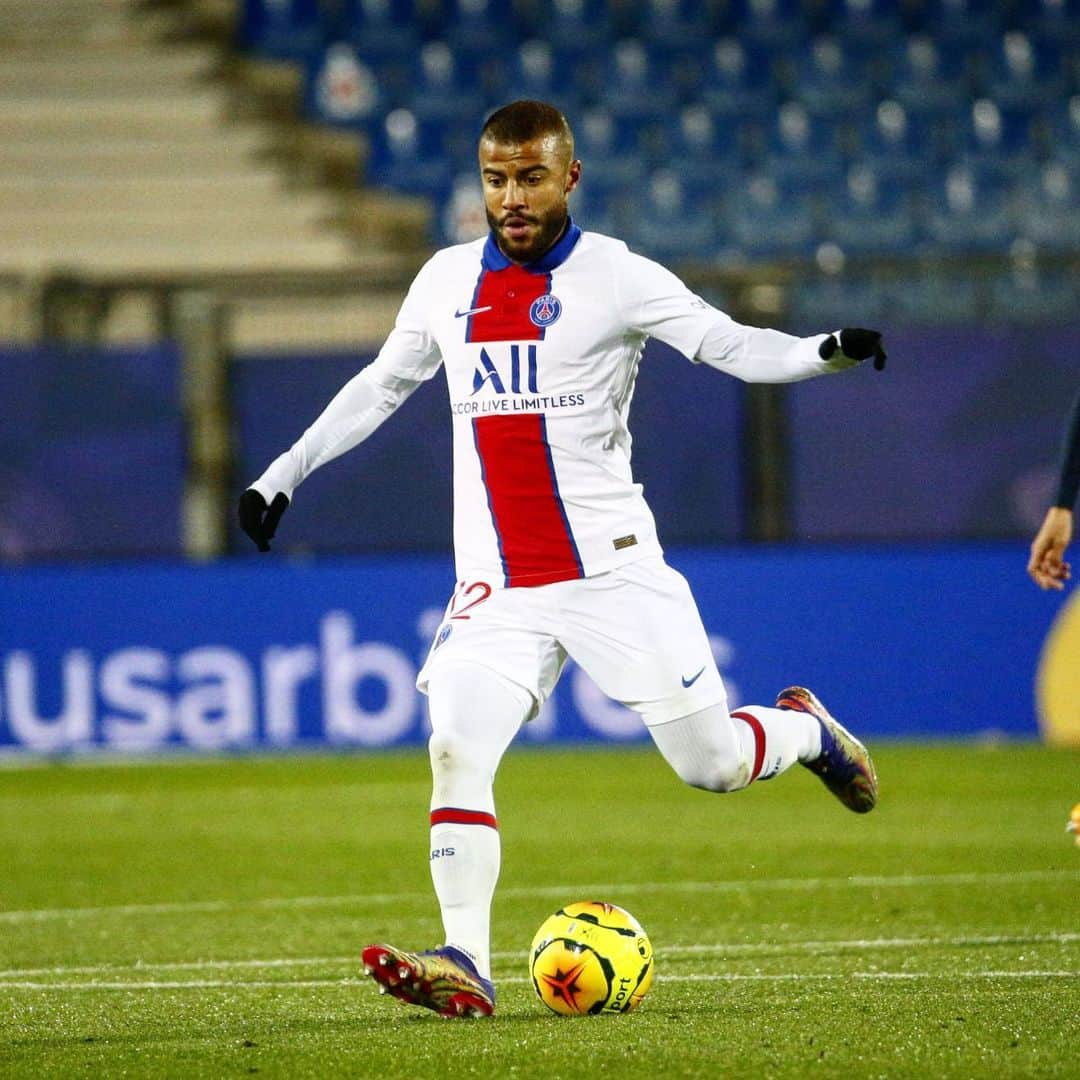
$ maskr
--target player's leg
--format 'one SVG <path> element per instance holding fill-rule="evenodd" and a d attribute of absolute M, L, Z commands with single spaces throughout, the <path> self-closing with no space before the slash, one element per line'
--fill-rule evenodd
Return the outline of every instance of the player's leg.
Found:
<path fill-rule="evenodd" d="M 606 693 L 640 713 L 663 755 L 685 782 L 714 791 L 734 791 L 756 780 L 774 777 L 799 761 L 818 774 L 841 802 L 859 813 L 871 809 L 876 801 L 876 778 L 866 748 L 840 726 L 809 691 L 791 687 L 780 695 L 776 707 L 751 705 L 729 712 L 725 692 L 700 616 L 685 579 L 661 559 L 645 559 L 580 583 L 569 583 L 563 613 L 570 628 L 563 640 L 568 650 Z"/>
<path fill-rule="evenodd" d="M 432 731 L 429 746 L 433 783 L 431 803 L 430 870 L 441 912 L 446 943 L 466 951 L 483 977 L 490 977 L 490 908 L 500 867 L 501 851 L 493 794 L 494 775 L 502 756 L 535 704 L 528 691 L 487 668 L 467 663 L 443 664 L 433 671 L 428 682 Z"/>
<path fill-rule="evenodd" d="M 417 954 L 383 944 L 368 946 L 363 953 L 364 970 L 378 981 L 381 989 L 410 1004 L 423 1006 L 446 1016 L 487 1016 L 494 1010 L 495 992 L 490 970 L 490 909 L 500 868 L 501 850 L 493 796 L 494 775 L 504 752 L 533 707 L 535 699 L 523 688 L 482 665 L 461 662 L 439 664 L 426 677 L 432 728 L 429 749 L 433 781 L 430 817 L 430 870 L 444 926 L 444 946 Z"/>
<path fill-rule="evenodd" d="M 718 792 L 738 791 L 756 780 L 765 780 L 778 775 L 796 762 L 810 762 L 821 753 L 820 726 L 812 716 L 802 713 L 792 715 L 779 709 L 750 706 L 729 713 L 726 703 L 719 703 L 682 717 L 648 724 L 648 730 L 659 750 L 681 779 L 692 786 Z"/>

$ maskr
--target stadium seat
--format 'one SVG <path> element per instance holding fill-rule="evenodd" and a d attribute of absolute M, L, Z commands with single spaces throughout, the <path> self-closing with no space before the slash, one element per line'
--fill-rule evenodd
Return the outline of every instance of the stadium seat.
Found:
<path fill-rule="evenodd" d="M 961 54 L 953 49 L 943 50 L 931 35 L 921 33 L 911 35 L 898 46 L 894 64 L 894 80 L 890 95 L 902 104 L 911 117 L 930 118 L 955 109 L 958 102 L 964 100 L 968 92 Z"/>
<path fill-rule="evenodd" d="M 863 123 L 858 135 L 858 159 L 873 170 L 877 176 L 905 185 L 923 182 L 934 166 L 932 150 L 923 125 L 911 119 L 902 105 L 894 100 L 888 99 L 879 103 L 871 117 Z"/>
<path fill-rule="evenodd" d="M 1007 187 L 1031 168 L 1032 162 L 1028 134 L 1029 122 L 1025 114 L 1004 116 L 996 104 L 988 99 L 980 99 L 972 103 L 969 113 L 969 121 L 963 131 L 963 141 L 956 156 L 975 174 L 978 182 L 984 187 Z"/>
<path fill-rule="evenodd" d="M 1060 162 L 1052 162 L 1040 171 L 1037 185 L 1026 185 L 1018 200 L 1018 230 L 1021 236 L 1029 240 L 1041 251 L 1080 251 L 1080 173 L 1071 170 Z"/>
<path fill-rule="evenodd" d="M 678 125 L 670 130 L 670 136 L 664 148 L 665 157 L 681 176 L 686 191 L 698 197 L 728 187 L 736 181 L 743 163 L 738 130 L 727 122 L 719 123 L 702 104 L 684 107 L 680 112 Z"/>
<path fill-rule="evenodd" d="M 788 101 L 777 110 L 769 132 L 765 166 L 783 191 L 803 190 L 810 191 L 835 178 L 842 170 L 842 160 L 838 146 L 838 130 L 831 120 L 812 117 L 800 102 Z"/>
<path fill-rule="evenodd" d="M 708 41 L 711 35 L 711 26 L 700 5 L 676 0 L 647 0 L 640 32 L 652 48 L 674 52 L 682 52 L 688 50 L 700 50 L 703 42 Z"/>
<path fill-rule="evenodd" d="M 847 255 L 897 255 L 911 249 L 915 238 L 915 221 L 910 204 L 900 186 L 879 177 L 873 168 L 859 163 L 849 170 L 842 188 L 824 202 L 827 220 L 823 230 Z"/>
<path fill-rule="evenodd" d="M 369 129 L 376 123 L 383 110 L 381 93 L 374 72 L 357 57 L 354 47 L 345 42 L 335 42 L 320 53 L 309 67 L 305 81 L 305 111 L 312 119 L 330 126 Z"/>
<path fill-rule="evenodd" d="M 529 38 L 514 51 L 512 59 L 506 69 L 501 98 L 505 102 L 521 99 L 533 99 L 549 101 L 564 111 L 573 123 L 579 108 L 579 99 L 566 70 L 556 56 L 549 41 L 539 38 Z"/>
<path fill-rule="evenodd" d="M 413 69 L 412 82 L 413 88 L 409 100 L 409 107 L 420 123 L 443 123 L 461 120 L 478 125 L 484 109 L 484 99 L 471 82 L 472 73 L 468 66 L 461 64 L 446 41 L 428 41 L 419 51 Z"/>
<path fill-rule="evenodd" d="M 325 39 L 319 0 L 245 0 L 241 8 L 237 29 L 237 39 L 241 48 L 269 58 L 305 62 L 322 47 Z"/>
<path fill-rule="evenodd" d="M 852 116 L 867 109 L 871 100 L 872 88 L 864 62 L 848 42 L 834 34 L 820 35 L 813 40 L 810 50 L 801 57 L 796 68 L 796 97 L 811 115 L 827 117 Z"/>
<path fill-rule="evenodd" d="M 595 203 L 608 204 L 612 195 L 640 187 L 644 183 L 645 169 L 643 160 L 634 148 L 618 143 L 615 122 L 610 113 L 603 109 L 592 109 L 583 114 L 575 127 L 576 136 L 576 152 L 583 163 L 581 189 Z"/>
<path fill-rule="evenodd" d="M 652 120 L 663 119 L 676 107 L 675 95 L 665 79 L 663 70 L 653 70 L 648 52 L 638 39 L 624 39 L 615 45 L 611 54 L 604 86 L 603 103 L 614 117 L 629 127 Z"/>
<path fill-rule="evenodd" d="M 358 54 L 368 62 L 376 65 L 390 61 L 404 61 L 412 57 L 419 46 L 420 34 L 413 19 L 412 4 L 393 4 L 388 0 L 352 0 L 352 11 L 349 23 L 351 39 L 358 50 Z"/>
<path fill-rule="evenodd" d="M 980 75 L 980 86 L 983 93 L 1002 108 L 1015 112 L 1024 111 L 1033 112 L 1063 98 L 1066 88 L 1062 72 L 1060 46 L 1044 44 L 1037 48 L 1027 34 L 1017 31 L 1008 31 L 996 42 Z"/>
<path fill-rule="evenodd" d="M 399 108 L 390 112 L 372 139 L 372 152 L 367 164 L 366 177 L 370 184 L 430 198 L 439 206 L 447 198 L 453 185 L 454 169 L 444 153 L 439 128 L 421 124 L 410 110 Z"/>
<path fill-rule="evenodd" d="M 892 0 L 838 0 L 827 8 L 827 24 L 829 31 L 843 40 L 847 46 L 861 51 L 866 55 L 875 54 L 885 50 L 903 34 L 903 25 L 897 11 L 898 5 Z"/>
<path fill-rule="evenodd" d="M 652 175 L 645 189 L 636 200 L 631 218 L 626 224 L 629 231 L 626 238 L 631 247 L 663 262 L 710 259 L 716 248 L 716 227 L 711 214 L 701 212 L 701 206 L 696 200 L 688 205 L 681 179 L 674 170 L 661 170 Z"/>
<path fill-rule="evenodd" d="M 763 121 L 771 116 L 777 104 L 777 90 L 771 78 L 767 56 L 751 51 L 735 35 L 720 39 L 714 44 L 703 76 L 700 99 L 716 117 L 738 121 L 756 118 Z"/>
<path fill-rule="evenodd" d="M 726 232 L 740 251 L 748 258 L 807 256 L 813 252 L 817 239 L 813 207 L 808 196 L 797 194 L 784 195 L 774 177 L 767 173 L 747 175 L 726 204 Z"/>
<path fill-rule="evenodd" d="M 931 193 L 924 227 L 927 238 L 936 244 L 960 253 L 987 252 L 1006 252 L 1015 234 L 1005 192 L 997 186 L 981 186 L 975 173 L 963 164 L 950 167 Z"/>

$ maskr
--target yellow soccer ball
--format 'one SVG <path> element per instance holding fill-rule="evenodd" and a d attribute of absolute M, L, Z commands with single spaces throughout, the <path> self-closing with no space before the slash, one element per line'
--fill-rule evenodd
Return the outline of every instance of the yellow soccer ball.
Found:
<path fill-rule="evenodd" d="M 643 928 L 629 912 L 613 904 L 594 901 L 567 904 L 545 920 L 536 933 L 530 949 L 530 972 L 534 988 L 541 1001 L 559 1015 L 591 1015 L 629 1012 L 638 1006 L 647 993 L 653 979 L 654 963 L 652 946 Z"/>

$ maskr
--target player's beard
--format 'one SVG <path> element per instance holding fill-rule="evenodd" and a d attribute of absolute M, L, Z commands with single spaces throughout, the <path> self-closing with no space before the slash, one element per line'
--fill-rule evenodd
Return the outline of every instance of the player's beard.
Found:
<path fill-rule="evenodd" d="M 559 210 L 553 210 L 547 217 L 516 213 L 505 214 L 499 217 L 486 209 L 487 221 L 496 238 L 500 250 L 513 261 L 519 263 L 527 263 L 535 261 L 545 254 L 557 241 L 566 229 L 568 218 L 568 211 L 565 205 Z M 531 224 L 539 224 L 540 228 L 533 238 L 526 242 L 516 242 L 504 235 L 501 226 L 508 219 L 519 219 Z"/>

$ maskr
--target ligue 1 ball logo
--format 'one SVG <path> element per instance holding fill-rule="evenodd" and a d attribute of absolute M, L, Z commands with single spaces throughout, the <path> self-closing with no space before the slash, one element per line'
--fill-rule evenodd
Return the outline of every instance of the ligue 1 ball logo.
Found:
<path fill-rule="evenodd" d="M 532 323 L 541 328 L 549 326 L 560 317 L 562 309 L 561 301 L 552 294 L 544 294 L 533 301 L 529 311 L 529 317 Z"/>

